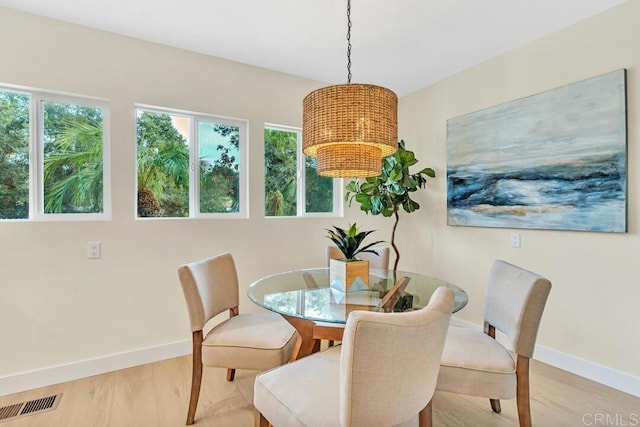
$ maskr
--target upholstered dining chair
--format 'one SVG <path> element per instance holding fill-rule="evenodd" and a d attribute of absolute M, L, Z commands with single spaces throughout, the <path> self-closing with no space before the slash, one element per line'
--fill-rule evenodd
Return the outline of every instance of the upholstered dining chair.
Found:
<path fill-rule="evenodd" d="M 383 313 L 354 310 L 348 317 L 342 344 L 257 375 L 254 386 L 254 405 L 256 409 L 256 425 L 281 427 L 302 426 L 323 427 L 344 426 L 393 426 L 411 422 L 418 418 L 421 426 L 431 425 L 431 400 L 435 387 L 442 350 L 451 315 L 454 296 L 450 289 L 440 287 L 433 295 L 427 307 L 416 311 L 399 313 Z"/>
<path fill-rule="evenodd" d="M 369 261 L 369 265 L 370 269 L 378 269 L 387 270 L 389 265 L 389 256 L 390 252 L 389 247 L 383 246 L 369 248 L 377 253 L 375 254 L 365 252 L 357 254 L 357 257 L 363 260 Z M 331 246 L 327 246 L 327 267 L 331 259 L 337 259 L 345 257 L 342 252 L 338 247 L 329 245 Z"/>
<path fill-rule="evenodd" d="M 288 362 L 297 340 L 297 332 L 286 320 L 276 313 L 254 313 L 238 314 L 239 296 L 237 273 L 232 255 L 227 252 L 217 256 L 183 265 L 178 268 L 178 274 L 186 301 L 191 325 L 193 344 L 193 364 L 191 392 L 186 424 L 193 424 L 201 386 L 203 366 L 227 368 L 227 381 L 233 381 L 236 369 L 244 369 L 264 371 Z M 203 329 L 209 320 L 228 309 L 230 317 L 212 328 L 203 339 Z"/>
<path fill-rule="evenodd" d="M 495 260 L 490 271 L 484 303 L 484 332 L 474 329 L 454 326 L 450 327 L 444 349 L 436 390 L 489 398 L 491 407 L 496 414 L 501 412 L 500 399 L 516 399 L 520 427 L 531 426 L 531 418 L 529 388 L 529 362 L 534 350 L 539 324 L 551 286 L 550 281 L 536 274 L 501 260 Z M 509 351 L 495 339 L 496 329 L 504 334 L 513 353 Z"/>

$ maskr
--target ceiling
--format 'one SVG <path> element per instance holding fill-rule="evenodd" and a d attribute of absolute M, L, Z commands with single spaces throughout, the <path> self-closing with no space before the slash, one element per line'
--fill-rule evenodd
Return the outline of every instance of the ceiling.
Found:
<path fill-rule="evenodd" d="M 330 83 L 343 83 L 347 82 L 346 57 L 346 0 L 53 0 L 0 0 L 0 6 L 11 8 L 189 50 Z M 372 83 L 388 87 L 402 96 L 504 52 L 596 14 L 625 0 L 352 0 L 351 10 L 352 28 L 352 82 Z"/>

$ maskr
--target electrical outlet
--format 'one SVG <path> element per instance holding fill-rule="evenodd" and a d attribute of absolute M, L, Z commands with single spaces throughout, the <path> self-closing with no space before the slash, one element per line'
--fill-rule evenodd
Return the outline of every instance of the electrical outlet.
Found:
<path fill-rule="evenodd" d="M 99 241 L 92 241 L 87 243 L 86 250 L 88 259 L 100 259 L 101 257 L 101 242 Z"/>
<path fill-rule="evenodd" d="M 511 234 L 511 247 L 514 248 L 520 248 L 521 246 L 521 244 L 520 233 L 514 232 L 512 233 Z"/>

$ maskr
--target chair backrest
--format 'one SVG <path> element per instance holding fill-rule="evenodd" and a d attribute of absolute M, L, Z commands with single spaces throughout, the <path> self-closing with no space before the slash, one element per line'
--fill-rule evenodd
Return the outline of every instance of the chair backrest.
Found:
<path fill-rule="evenodd" d="M 201 330 L 210 319 L 225 310 L 238 306 L 239 302 L 239 295 L 237 273 L 232 256 L 228 252 L 217 256 L 183 265 L 178 268 L 178 273 L 188 309 L 192 332 Z"/>
<path fill-rule="evenodd" d="M 488 323 L 505 334 L 509 340 L 513 350 L 520 355 L 532 358 L 540 321 L 551 286 L 551 282 L 546 278 L 501 260 L 496 260 L 493 264 L 489 274 L 488 284 L 484 304 L 484 321 Z"/>
<path fill-rule="evenodd" d="M 340 419 L 343 426 L 362 425 L 392 426 L 402 423 L 419 413 L 431 399 L 435 388 L 444 344 L 453 306 L 454 294 L 450 289 L 439 287 L 433 295 L 428 306 L 416 311 L 401 313 L 380 313 L 354 310 L 349 316 L 345 328 L 342 344 L 340 374 Z"/>
<path fill-rule="evenodd" d="M 369 269 L 375 269 L 388 270 L 389 266 L 389 253 L 390 255 L 389 247 L 372 247 L 371 250 L 375 251 L 377 255 L 370 253 L 358 253 L 357 258 L 364 260 L 369 261 Z M 342 258 L 345 256 L 337 246 L 327 246 L 327 267 L 331 259 L 337 259 Z"/>

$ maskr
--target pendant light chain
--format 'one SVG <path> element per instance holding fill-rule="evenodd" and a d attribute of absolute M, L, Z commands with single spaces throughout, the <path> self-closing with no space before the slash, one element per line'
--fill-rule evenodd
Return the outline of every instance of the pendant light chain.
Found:
<path fill-rule="evenodd" d="M 350 4 L 350 0 L 347 0 L 347 18 L 348 22 L 347 37 L 348 44 L 347 51 L 347 57 L 348 83 L 351 83 L 351 76 L 352 78 L 351 69 L 351 47 L 352 49 L 350 38 L 351 40 L 351 29 L 352 23 L 350 17 L 350 13 L 351 9 Z"/>

